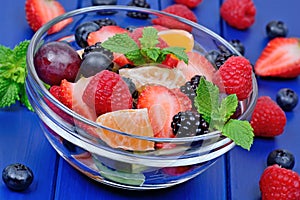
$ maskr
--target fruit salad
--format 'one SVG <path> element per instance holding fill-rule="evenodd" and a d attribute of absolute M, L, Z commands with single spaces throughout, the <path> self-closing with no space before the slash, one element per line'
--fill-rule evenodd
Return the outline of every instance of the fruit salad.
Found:
<path fill-rule="evenodd" d="M 228 137 L 238 145 L 249 150 L 253 141 L 253 129 L 248 121 L 237 120 L 243 111 L 242 102 L 252 95 L 252 67 L 249 61 L 243 57 L 232 54 L 222 46 L 215 50 L 218 55 L 212 59 L 210 52 L 203 54 L 195 50 L 195 42 L 192 34 L 186 30 L 172 29 L 159 25 L 140 27 L 121 27 L 107 18 L 94 21 L 86 22 L 77 26 L 74 35 L 76 44 L 72 46 L 65 40 L 54 41 L 43 44 L 34 55 L 34 65 L 39 78 L 47 85 L 51 94 L 65 106 L 85 118 L 100 125 L 103 128 L 89 126 L 63 112 L 46 99 L 48 106 L 61 118 L 82 130 L 79 134 L 92 138 L 96 142 L 102 143 L 111 148 L 147 155 L 159 150 L 168 152 L 175 155 L 175 150 L 180 144 L 165 142 L 156 142 L 155 137 L 164 139 L 192 137 L 206 135 L 213 131 L 220 131 L 224 137 Z M 62 140 L 68 150 L 72 150 L 75 159 L 86 165 L 92 166 L 108 179 L 122 183 L 137 185 L 157 180 L 152 176 L 169 176 L 170 180 L 174 177 L 192 170 L 196 166 L 172 167 L 165 167 L 161 169 L 150 169 L 142 165 L 130 164 L 105 158 L 72 146 L 68 141 Z M 184 147 L 184 152 L 202 145 L 199 140 Z"/>

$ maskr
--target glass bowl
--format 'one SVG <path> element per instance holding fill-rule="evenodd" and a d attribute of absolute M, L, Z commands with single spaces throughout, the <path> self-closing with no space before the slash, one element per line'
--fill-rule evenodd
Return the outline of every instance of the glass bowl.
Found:
<path fill-rule="evenodd" d="M 34 55 L 43 44 L 53 41 L 65 41 L 76 50 L 83 49 L 76 43 L 74 33 L 77 26 L 85 22 L 108 17 L 116 21 L 118 26 L 125 27 L 133 27 L 148 26 L 152 25 L 152 19 L 163 16 L 184 24 L 188 27 L 194 38 L 195 43 L 193 51 L 203 55 L 212 50 L 217 50 L 221 45 L 233 54 L 240 55 L 232 46 L 221 37 L 204 27 L 190 21 L 170 14 L 155 10 L 124 6 L 94 6 L 71 11 L 54 19 L 38 30 L 32 38 L 29 46 L 27 55 L 28 75 L 26 81 L 26 89 L 29 99 L 37 114 L 44 134 L 55 150 L 72 166 L 87 176 L 99 182 L 112 186 L 127 189 L 141 190 L 165 188 L 184 182 L 202 173 L 215 163 L 217 159 L 235 146 L 233 141 L 225 137 L 218 131 L 210 132 L 206 134 L 197 136 L 177 138 L 160 138 L 134 135 L 106 127 L 87 119 L 73 111 L 58 101 L 48 90 L 37 74 L 34 64 Z M 136 151 L 119 148 L 113 148 L 96 135 L 91 134 L 88 130 L 109 131 L 114 134 L 145 141 L 168 145 L 172 148 L 156 148 L 146 151 Z M 246 99 L 239 102 L 240 112 L 238 119 L 247 121 L 251 117 L 257 97 L 257 83 L 253 74 L 253 93 Z M 49 34 L 48 30 L 54 25 L 68 18 L 72 18 L 72 22 L 58 32 Z M 140 19 L 128 17 L 127 12 L 140 12 L 148 15 L 148 19 Z M 115 13 L 109 16 L 101 15 L 104 13 Z"/>

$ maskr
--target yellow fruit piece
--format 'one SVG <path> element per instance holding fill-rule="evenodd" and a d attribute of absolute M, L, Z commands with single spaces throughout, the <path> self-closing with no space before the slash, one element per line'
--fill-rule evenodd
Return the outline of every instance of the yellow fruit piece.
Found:
<path fill-rule="evenodd" d="M 147 109 L 128 109 L 124 110 L 120 110 L 112 112 L 107 113 L 99 116 L 96 121 L 98 123 L 109 128 L 129 134 L 141 136 L 145 136 L 152 137 L 154 136 L 153 132 L 148 115 Z M 126 150 L 141 151 L 154 150 L 154 142 L 149 141 L 126 136 L 110 131 L 106 129 L 97 129 L 96 131 L 100 138 L 110 146 L 114 148 L 121 148 Z"/>
<path fill-rule="evenodd" d="M 145 85 L 161 85 L 166 87 L 170 89 L 177 88 L 185 84 L 186 80 L 184 75 L 181 70 L 179 70 L 175 68 L 171 69 L 154 66 L 148 65 L 150 66 L 144 66 L 136 68 L 123 68 L 119 70 L 119 74 L 123 77 L 126 77 L 131 79 L 135 85 L 138 91 L 141 91 Z"/>
<path fill-rule="evenodd" d="M 185 52 L 191 52 L 194 46 L 194 38 L 192 34 L 188 32 L 183 30 L 173 29 L 168 29 L 170 30 L 166 30 L 158 32 L 158 36 L 166 42 L 169 46 L 174 47 L 181 47 L 185 48 Z"/>

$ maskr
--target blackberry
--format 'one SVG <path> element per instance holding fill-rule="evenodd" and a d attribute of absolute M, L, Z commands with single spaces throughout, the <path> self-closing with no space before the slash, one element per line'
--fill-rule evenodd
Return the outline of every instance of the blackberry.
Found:
<path fill-rule="evenodd" d="M 105 18 L 103 19 L 95 20 L 94 23 L 98 24 L 100 28 L 104 26 L 115 25 L 117 25 L 116 21 L 113 20 L 109 18 Z"/>
<path fill-rule="evenodd" d="M 91 52 L 100 52 L 105 55 L 110 59 L 113 60 L 113 53 L 110 51 L 106 49 L 101 46 L 101 42 L 97 42 L 96 44 L 88 46 L 85 49 L 84 47 L 84 51 L 82 55 L 82 59 L 84 60 L 86 56 L 87 55 Z"/>
<path fill-rule="evenodd" d="M 222 52 L 224 53 L 220 53 L 217 57 L 214 64 L 217 69 L 219 69 L 225 62 L 229 57 L 233 56 L 233 54 L 226 52 Z"/>
<path fill-rule="evenodd" d="M 245 53 L 245 48 L 243 44 L 240 40 L 236 39 L 232 40 L 230 40 L 229 43 L 242 55 L 246 54 Z"/>
<path fill-rule="evenodd" d="M 180 112 L 173 116 L 173 119 L 171 123 L 171 127 L 173 132 L 176 137 L 191 137 L 193 136 L 206 134 L 210 131 L 208 131 L 209 125 L 202 117 L 202 115 L 196 112 L 190 111 L 186 111 L 184 112 Z"/>
<path fill-rule="evenodd" d="M 195 96 L 196 98 L 196 90 L 199 84 L 200 80 L 201 77 L 205 78 L 204 76 L 196 75 L 195 76 L 191 78 L 191 80 L 185 83 L 186 84 L 180 87 L 180 91 L 187 95 L 190 99 L 193 103 L 194 101 Z"/>
<path fill-rule="evenodd" d="M 115 5 L 117 4 L 117 0 L 92 0 L 92 5 L 95 6 L 110 5 Z M 107 10 L 103 11 L 98 11 L 97 13 L 100 15 L 111 15 L 116 13 L 116 11 L 110 10 Z"/>
<path fill-rule="evenodd" d="M 127 11 L 127 16 L 134 18 L 143 19 L 147 19 L 149 18 L 149 14 L 147 13 L 140 12 L 136 11 L 129 11 L 128 13 Z M 144 8 L 150 8 L 150 4 L 147 3 L 146 0 L 132 0 L 131 2 L 126 5 L 131 6 L 132 6 Z"/>

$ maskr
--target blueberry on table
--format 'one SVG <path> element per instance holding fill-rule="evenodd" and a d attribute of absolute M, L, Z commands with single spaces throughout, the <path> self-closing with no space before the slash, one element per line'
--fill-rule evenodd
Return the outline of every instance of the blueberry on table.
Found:
<path fill-rule="evenodd" d="M 277 164 L 282 167 L 288 169 L 293 169 L 295 163 L 295 159 L 293 154 L 290 152 L 284 149 L 276 149 L 269 154 L 267 158 L 267 165 L 270 166 L 276 164 Z"/>
<path fill-rule="evenodd" d="M 288 29 L 286 25 L 282 21 L 278 21 L 274 20 L 275 21 L 270 21 L 266 26 L 266 31 L 267 35 L 270 39 L 274 39 L 276 37 L 286 37 L 287 33 L 288 33 Z"/>
<path fill-rule="evenodd" d="M 285 111 L 291 111 L 295 108 L 298 103 L 298 96 L 296 92 L 289 88 L 282 88 L 277 92 L 276 99 L 277 104 Z"/>
<path fill-rule="evenodd" d="M 9 188 L 16 191 L 20 191 L 24 190 L 28 188 L 32 182 L 34 177 L 32 170 L 28 167 L 22 164 L 18 163 L 14 164 L 12 164 L 7 166 L 2 172 L 2 178 L 4 182 L 7 186 Z"/>

